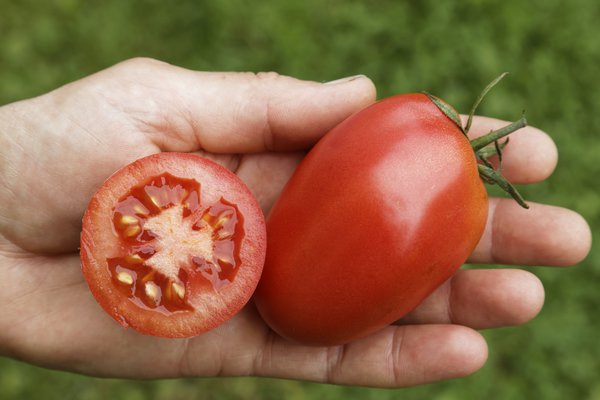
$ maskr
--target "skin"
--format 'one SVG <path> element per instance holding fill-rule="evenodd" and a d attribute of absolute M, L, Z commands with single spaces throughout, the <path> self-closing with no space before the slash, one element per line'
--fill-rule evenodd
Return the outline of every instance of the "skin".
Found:
<path fill-rule="evenodd" d="M 282 336 L 301 343 L 317 345 L 332 345 L 350 342 L 381 329 L 408 313 L 436 288 L 452 276 L 472 252 L 483 232 L 488 209 L 487 192 L 478 174 L 472 147 L 454 123 L 424 94 L 404 94 L 387 98 L 355 114 L 331 130 L 312 150 L 299 166 L 270 212 L 267 224 L 268 252 L 263 273 L 254 299 L 260 314 L 272 329 Z"/>
<path fill-rule="evenodd" d="M 149 378 L 189 376 L 268 376 L 367 386 L 408 386 L 468 375 L 482 367 L 487 357 L 486 343 L 476 329 L 516 325 L 529 321 L 540 311 L 545 296 L 541 282 L 532 274 L 517 269 L 461 270 L 403 320 L 371 336 L 341 347 L 305 347 L 282 340 L 265 326 L 252 305 L 216 330 L 192 339 L 163 339 L 144 336 L 119 326 L 97 306 L 82 277 L 78 252 L 81 217 L 92 194 L 110 173 L 138 158 L 161 151 L 198 152 L 233 170 L 249 185 L 266 214 L 306 149 L 344 118 L 374 101 L 376 92 L 370 79 L 360 76 L 329 84 L 301 81 L 273 74 L 198 73 L 148 59 L 134 59 L 60 88 L 48 94 L 0 108 L 0 263 L 4 273 L 0 285 L 0 353 L 42 366 L 98 376 Z M 486 230 L 470 262 L 566 266 L 581 261 L 590 250 L 591 236 L 587 223 L 574 211 L 533 203 L 526 212 L 510 199 L 491 199 Z M 505 149 L 505 176 L 515 183 L 533 183 L 547 178 L 556 166 L 557 150 L 549 136 L 533 127 L 511 134 L 511 144 Z M 504 122 L 477 117 L 472 135 L 482 134 Z"/>

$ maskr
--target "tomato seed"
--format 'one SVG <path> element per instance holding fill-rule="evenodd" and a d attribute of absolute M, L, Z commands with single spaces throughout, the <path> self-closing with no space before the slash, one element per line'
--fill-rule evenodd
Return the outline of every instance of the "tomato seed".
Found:
<path fill-rule="evenodd" d="M 133 237 L 137 235 L 141 232 L 141 227 L 138 225 L 132 225 L 130 226 L 124 230 L 123 234 L 127 237 L 129 238 Z"/>
<path fill-rule="evenodd" d="M 143 263 L 144 260 L 143 259 L 140 255 L 136 254 L 132 254 L 134 255 L 128 255 L 125 257 L 125 261 L 130 264 L 138 264 Z"/>
<path fill-rule="evenodd" d="M 181 190 L 179 198 L 179 202 L 182 203 L 183 203 L 186 198 L 189 194 L 188 190 L 182 189 Z"/>
<path fill-rule="evenodd" d="M 231 219 L 231 215 L 223 215 L 219 216 L 213 227 L 215 230 L 220 228 L 225 224 Z"/>
<path fill-rule="evenodd" d="M 152 203 L 153 204 L 158 208 L 161 208 L 161 206 L 158 199 L 154 196 L 150 195 L 148 195 L 148 197 Z"/>
<path fill-rule="evenodd" d="M 174 282 L 172 284 L 173 291 L 174 290 L 178 297 L 179 297 L 182 299 L 184 298 L 185 294 L 185 289 L 181 284 Z"/>
<path fill-rule="evenodd" d="M 127 272 L 122 272 L 124 271 L 117 273 L 117 280 L 122 283 L 128 285 L 132 285 L 134 280 L 133 281 L 133 276 Z"/>
<path fill-rule="evenodd" d="M 147 282 L 144 288 L 146 296 L 153 301 L 156 301 L 158 298 L 160 289 L 155 283 L 151 282 Z"/>
<path fill-rule="evenodd" d="M 123 225 L 129 225 L 138 224 L 138 220 L 136 217 L 129 215 L 123 215 L 120 220 L 120 223 Z"/>
<path fill-rule="evenodd" d="M 217 239 L 221 240 L 226 239 L 232 236 L 233 234 L 233 232 L 227 231 L 223 229 L 221 229 L 217 234 Z"/>
<path fill-rule="evenodd" d="M 135 204 L 133 207 L 133 211 L 137 214 L 144 215 L 142 216 L 146 216 L 150 213 L 148 209 L 142 205 L 140 204 Z"/>

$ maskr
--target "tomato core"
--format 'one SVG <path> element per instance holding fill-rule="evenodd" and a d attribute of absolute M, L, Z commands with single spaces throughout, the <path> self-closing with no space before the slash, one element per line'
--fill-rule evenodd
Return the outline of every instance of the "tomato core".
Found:
<path fill-rule="evenodd" d="M 211 205 L 204 205 L 201 201 L 201 184 L 194 180 L 181 178 L 165 173 L 149 179 L 141 185 L 131 188 L 127 194 L 120 198 L 113 210 L 112 219 L 114 231 L 120 242 L 120 252 L 106 259 L 114 285 L 134 303 L 142 308 L 166 314 L 193 310 L 188 293 L 200 290 L 217 290 L 234 281 L 240 263 L 240 248 L 244 233 L 242 216 L 237 207 L 223 198 Z"/>

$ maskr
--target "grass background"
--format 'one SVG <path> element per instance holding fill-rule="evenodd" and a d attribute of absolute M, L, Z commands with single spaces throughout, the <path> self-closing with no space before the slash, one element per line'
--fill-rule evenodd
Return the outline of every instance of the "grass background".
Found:
<path fill-rule="evenodd" d="M 380 97 L 407 91 L 429 90 L 465 112 L 482 86 L 505 69 L 512 75 L 499 86 L 481 108 L 480 114 L 515 120 L 525 108 L 529 122 L 549 132 L 560 147 L 560 165 L 551 180 L 522 189 L 527 199 L 572 208 L 584 215 L 597 234 L 600 226 L 599 140 L 600 122 L 600 27 L 600 2 L 545 0 L 392 1 L 320 0 L 252 1 L 234 0 L 182 1 L 20 1 L 0 0 L 0 105 L 40 94 L 133 56 L 150 56 L 192 69 L 250 71 L 272 70 L 301 78 L 323 81 L 360 73 L 368 74 L 376 83 Z M 92 378 L 43 369 L 0 358 L 0 399 L 256 399 L 324 399 L 347 398 L 374 399 L 469 399 L 600 399 L 600 347 L 598 343 L 600 298 L 598 292 L 600 253 L 597 246 L 580 266 L 567 270 L 531 268 L 546 285 L 547 302 L 539 317 L 525 326 L 484 332 L 490 344 L 490 358 L 484 369 L 469 378 L 406 389 L 372 389 L 253 378 L 163 380 L 147 382 Z"/>

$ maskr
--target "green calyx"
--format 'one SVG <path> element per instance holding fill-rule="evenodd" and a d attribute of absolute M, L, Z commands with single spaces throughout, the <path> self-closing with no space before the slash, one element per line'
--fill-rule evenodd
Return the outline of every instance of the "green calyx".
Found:
<path fill-rule="evenodd" d="M 493 185 L 496 184 L 505 191 L 521 206 L 527 209 L 529 207 L 515 187 L 501 175 L 502 163 L 502 150 L 508 143 L 508 138 L 502 143 L 498 141 L 517 130 L 527 126 L 527 121 L 523 115 L 520 119 L 506 126 L 470 141 L 472 147 L 477 159 L 481 162 L 478 166 L 478 171 L 481 178 L 485 183 Z M 468 134 L 472 124 L 473 118 L 478 107 L 489 91 L 509 73 L 505 72 L 488 84 L 477 98 L 470 111 L 466 124 L 463 127 L 459 114 L 449 105 L 439 98 L 428 93 L 424 92 L 429 98 L 450 120 L 454 122 L 464 135 L 468 138 Z M 487 158 L 494 156 L 498 156 L 498 167 L 494 168 Z"/>

